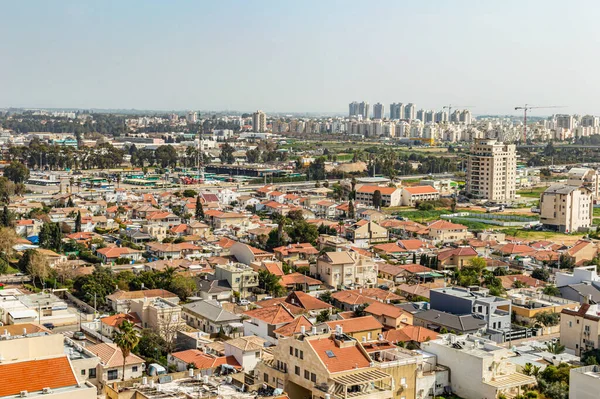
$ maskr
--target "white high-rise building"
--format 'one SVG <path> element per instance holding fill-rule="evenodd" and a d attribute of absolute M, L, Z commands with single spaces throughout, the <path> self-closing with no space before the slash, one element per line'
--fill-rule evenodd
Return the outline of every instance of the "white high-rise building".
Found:
<path fill-rule="evenodd" d="M 459 115 L 460 122 L 466 124 L 466 125 L 470 125 L 472 122 L 472 115 L 470 111 L 465 109 L 465 110 L 460 111 L 460 117 Z"/>
<path fill-rule="evenodd" d="M 434 111 L 428 110 L 424 112 L 424 123 L 430 123 L 435 122 L 435 116 Z"/>
<path fill-rule="evenodd" d="M 197 113 L 193 111 L 189 111 L 186 116 L 186 121 L 189 123 L 196 123 L 197 121 Z"/>
<path fill-rule="evenodd" d="M 420 120 L 421 122 L 425 122 L 425 110 L 421 109 L 417 111 L 416 115 L 416 119 Z"/>
<path fill-rule="evenodd" d="M 267 131 L 266 115 L 263 111 L 259 110 L 255 112 L 254 112 L 252 116 L 252 118 L 253 130 L 256 132 L 263 133 Z"/>
<path fill-rule="evenodd" d="M 448 122 L 448 113 L 445 111 L 440 111 L 435 114 L 435 122 L 438 123 L 444 123 Z"/>
<path fill-rule="evenodd" d="M 416 119 L 416 108 L 415 104 L 411 103 L 409 103 L 405 105 L 404 119 L 412 120 Z"/>
<path fill-rule="evenodd" d="M 581 126 L 586 127 L 596 127 L 600 126 L 599 119 L 598 117 L 591 115 L 586 115 L 582 117 L 581 122 Z"/>
<path fill-rule="evenodd" d="M 384 105 L 380 103 L 376 103 L 373 108 L 373 119 L 383 119 L 385 114 L 384 109 Z"/>
<path fill-rule="evenodd" d="M 507 201 L 515 199 L 516 189 L 516 146 L 513 144 L 505 144 L 496 140 L 480 139 L 476 139 L 471 148 L 468 158 L 466 181 L 466 191 L 475 197 L 480 198 L 484 198 L 493 201 Z"/>
<path fill-rule="evenodd" d="M 568 129 L 570 130 L 574 128 L 574 120 L 572 115 L 562 114 L 560 114 L 555 116 L 556 120 L 556 128 L 559 129 Z"/>

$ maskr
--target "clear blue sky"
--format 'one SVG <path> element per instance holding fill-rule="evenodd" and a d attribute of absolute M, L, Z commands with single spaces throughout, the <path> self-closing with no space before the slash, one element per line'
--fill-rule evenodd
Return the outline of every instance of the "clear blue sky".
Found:
<path fill-rule="evenodd" d="M 513 0 L 433 1 L 332 1 L 326 0 L 168 1 L 14 0 L 3 2 L 0 11 L 0 107 L 79 107 L 151 109 L 254 110 L 300 112 L 347 112 L 347 103 L 353 100 L 385 103 L 387 113 L 390 102 L 414 102 L 419 107 L 435 109 L 445 104 L 474 105 L 473 113 L 515 113 L 514 106 L 522 103 L 569 106 L 559 112 L 600 114 L 599 78 L 600 4 L 596 1 Z M 531 115 L 553 113 L 549 110 Z"/>

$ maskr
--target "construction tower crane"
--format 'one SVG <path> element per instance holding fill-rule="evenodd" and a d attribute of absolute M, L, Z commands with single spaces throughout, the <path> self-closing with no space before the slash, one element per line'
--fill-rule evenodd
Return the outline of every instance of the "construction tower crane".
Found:
<path fill-rule="evenodd" d="M 515 110 L 523 110 L 524 114 L 524 118 L 523 139 L 523 143 L 526 143 L 527 135 L 526 137 L 527 131 L 527 111 L 533 109 L 537 109 L 558 108 L 563 108 L 563 106 L 531 106 L 528 104 L 523 105 L 525 106 L 519 106 L 515 107 Z"/>

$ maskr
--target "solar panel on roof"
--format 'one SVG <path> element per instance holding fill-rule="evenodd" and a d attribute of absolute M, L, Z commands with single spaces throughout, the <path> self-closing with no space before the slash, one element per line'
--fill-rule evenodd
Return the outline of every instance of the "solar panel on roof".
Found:
<path fill-rule="evenodd" d="M 335 355 L 331 350 L 327 350 L 326 353 L 329 358 L 331 358 L 335 357 Z"/>

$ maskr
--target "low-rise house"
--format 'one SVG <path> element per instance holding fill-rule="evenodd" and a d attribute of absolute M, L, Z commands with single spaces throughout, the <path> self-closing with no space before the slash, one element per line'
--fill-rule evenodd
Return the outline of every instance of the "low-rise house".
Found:
<path fill-rule="evenodd" d="M 161 298 L 166 300 L 175 304 L 179 304 L 179 297 L 175 294 L 163 289 L 145 289 L 147 290 L 125 291 L 119 290 L 111 294 L 106 297 L 107 302 L 114 312 L 121 313 L 128 313 L 131 309 L 131 301 L 139 299 L 153 300 L 157 298 Z"/>
<path fill-rule="evenodd" d="M 447 269 L 451 268 L 460 269 L 465 266 L 469 266 L 471 260 L 479 256 L 476 250 L 469 246 L 461 246 L 457 248 L 450 248 L 439 251 L 437 255 L 439 269 Z"/>
<path fill-rule="evenodd" d="M 242 324 L 240 316 L 225 310 L 219 302 L 214 300 L 204 300 L 190 303 L 182 306 L 183 314 L 183 318 L 189 326 L 196 328 L 211 335 L 215 335 L 222 331 L 226 335 L 230 337 L 237 337 L 243 334 Z"/>
<path fill-rule="evenodd" d="M 427 235 L 433 240 L 444 242 L 452 242 L 465 240 L 472 237 L 472 233 L 469 232 L 466 226 L 443 220 L 439 220 L 428 224 L 427 229 L 429 230 Z"/>
<path fill-rule="evenodd" d="M 440 194 L 438 190 L 433 187 L 428 185 L 423 186 L 419 186 L 407 187 L 402 188 L 401 197 L 401 205 L 406 206 L 414 207 L 418 203 L 424 201 L 432 201 L 440 199 Z"/>
<path fill-rule="evenodd" d="M 228 263 L 230 264 L 218 265 L 215 266 L 214 279 L 219 280 L 226 280 L 233 291 L 238 292 L 244 298 L 248 296 L 253 288 L 258 287 L 259 282 L 258 279 L 258 273 L 252 269 L 252 268 L 241 263 L 234 263 L 236 264 Z"/>
<path fill-rule="evenodd" d="M 275 345 L 279 342 L 274 331 L 285 325 L 294 321 L 295 317 L 285 306 L 279 305 L 274 305 L 242 312 L 249 318 L 243 321 L 244 329 L 244 336 L 255 335 Z"/>
<path fill-rule="evenodd" d="M 319 252 L 312 244 L 308 243 L 299 243 L 295 244 L 291 244 L 275 248 L 273 250 L 275 258 L 282 262 L 286 262 L 290 265 L 293 265 L 296 261 L 301 260 L 309 261 L 310 263 L 314 263 L 316 259 Z"/>
<path fill-rule="evenodd" d="M 318 333 L 328 333 L 337 332 L 345 334 L 361 342 L 377 340 L 381 340 L 383 338 L 382 333 L 384 327 L 377 319 L 370 315 L 365 316 L 341 320 L 330 321 L 315 325 Z"/>
<path fill-rule="evenodd" d="M 225 341 L 224 343 L 225 357 L 233 357 L 245 372 L 252 372 L 261 360 L 263 355 L 263 351 L 266 341 L 260 337 L 254 336 L 247 336 Z"/>
<path fill-rule="evenodd" d="M 522 374 L 516 371 L 516 366 L 508 360 L 515 355 L 510 348 L 499 347 L 495 342 L 479 337 L 469 336 L 458 336 L 450 334 L 422 343 L 421 346 L 424 351 L 436 355 L 439 363 L 450 368 L 452 374 L 451 379 L 451 389 L 454 394 L 467 398 L 496 398 L 500 395 L 511 397 L 518 395 L 527 387 L 536 384 L 535 377 Z"/>
<path fill-rule="evenodd" d="M 358 287 L 372 287 L 376 285 L 378 269 L 377 264 L 370 259 L 350 251 L 345 251 L 341 252 L 327 252 L 318 258 L 317 263 L 317 274 L 319 279 L 324 283 L 329 286 L 337 288 Z"/>
<path fill-rule="evenodd" d="M 440 335 L 438 333 L 421 326 L 405 325 L 398 329 L 392 329 L 384 331 L 383 334 L 384 339 L 392 343 L 401 343 L 399 342 L 407 343 L 411 342 L 417 344 L 435 339 Z"/>
<path fill-rule="evenodd" d="M 230 254 L 234 256 L 238 262 L 248 265 L 258 261 L 265 260 L 269 260 L 273 259 L 273 254 L 258 248 L 256 248 L 250 245 L 239 242 L 235 242 L 230 249 Z"/>
<path fill-rule="evenodd" d="M 62 254 L 59 254 L 54 251 L 47 249 L 41 248 L 37 248 L 36 251 L 42 255 L 47 259 L 48 263 L 48 265 L 52 268 L 56 268 L 58 265 L 63 264 L 67 262 L 67 256 Z"/>
<path fill-rule="evenodd" d="M 121 324 L 125 321 L 131 322 L 135 325 L 141 326 L 141 321 L 135 313 L 132 314 L 118 313 L 111 316 L 100 318 L 100 334 L 106 337 L 111 338 L 114 332 L 119 330 Z"/>
<path fill-rule="evenodd" d="M 569 309 L 562 309 L 560 316 L 560 343 L 568 349 L 573 350 L 577 356 L 581 356 L 585 352 L 600 348 L 600 309 L 597 304 L 584 303 L 580 307 L 573 310 Z"/>
<path fill-rule="evenodd" d="M 174 366 L 177 371 L 186 371 L 193 365 L 194 370 L 199 370 L 199 374 L 203 376 L 210 376 L 221 370 L 223 365 L 227 365 L 237 370 L 242 368 L 233 356 L 216 356 L 207 354 L 200 350 L 196 349 L 189 349 L 187 350 L 173 353 L 168 355 L 168 364 Z"/>
<path fill-rule="evenodd" d="M 199 296 L 204 300 L 231 301 L 233 295 L 233 291 L 227 280 L 201 280 L 198 287 Z"/>
<path fill-rule="evenodd" d="M 141 260 L 143 257 L 143 251 L 137 250 L 131 248 L 125 247 L 104 247 L 106 248 L 101 248 L 96 251 L 96 255 L 105 263 L 115 263 L 119 259 L 126 259 L 131 262 L 135 262 Z"/>
<path fill-rule="evenodd" d="M 176 336 L 177 331 L 185 325 L 185 321 L 182 317 L 182 308 L 178 305 L 161 298 L 154 298 L 151 300 L 144 298 L 131 300 L 130 304 L 131 308 L 131 313 L 136 313 L 141 322 L 142 328 L 148 328 L 152 329 L 156 332 L 164 339 L 168 341 L 174 340 Z"/>
<path fill-rule="evenodd" d="M 297 272 L 283 275 L 280 282 L 287 290 L 296 291 L 305 291 L 309 292 L 318 290 L 322 285 L 321 281 Z"/>
<path fill-rule="evenodd" d="M 512 303 L 511 309 L 517 322 L 528 324 L 536 324 L 536 316 L 542 312 L 559 313 L 564 309 L 568 309 L 573 310 L 579 307 L 579 303 L 562 298 L 546 295 L 533 289 L 516 289 L 508 292 L 508 298 Z M 546 330 L 545 333 L 556 333 L 558 329 L 558 326 L 543 326 Z M 507 306 L 501 306 L 500 309 L 507 310 Z"/>
<path fill-rule="evenodd" d="M 374 317 L 386 328 L 392 329 L 396 329 L 400 328 L 404 325 L 412 325 L 413 319 L 412 314 L 403 310 L 403 309 L 390 304 L 387 304 L 376 301 L 367 306 L 364 310 L 365 313 Z"/>
<path fill-rule="evenodd" d="M 98 366 L 97 379 L 101 385 L 108 384 L 121 380 L 128 380 L 142 377 L 145 369 L 145 361 L 131 352 L 125 359 L 125 374 L 123 377 L 123 353 L 114 343 L 100 343 L 86 347 L 89 352 L 97 356 L 101 361 Z"/>
<path fill-rule="evenodd" d="M 366 248 L 375 243 L 386 241 L 389 239 L 389 235 L 388 230 L 380 226 L 374 222 L 370 222 L 366 220 L 361 220 L 346 229 L 346 238 L 357 246 L 362 248 Z"/>
<path fill-rule="evenodd" d="M 487 322 L 471 314 L 458 315 L 433 309 L 423 311 L 413 314 L 413 325 L 425 327 L 440 333 L 447 332 L 453 332 L 459 334 L 479 333 L 487 329 Z"/>
<path fill-rule="evenodd" d="M 575 265 L 579 266 L 583 264 L 584 262 L 593 260 L 598 254 L 598 249 L 595 243 L 589 240 L 578 240 L 574 246 L 570 248 L 566 251 L 565 255 L 572 260 Z"/>
<path fill-rule="evenodd" d="M 302 291 L 294 291 L 289 294 L 285 300 L 288 303 L 299 307 L 312 314 L 317 314 L 324 310 L 331 310 L 333 306 L 317 298 Z"/>

